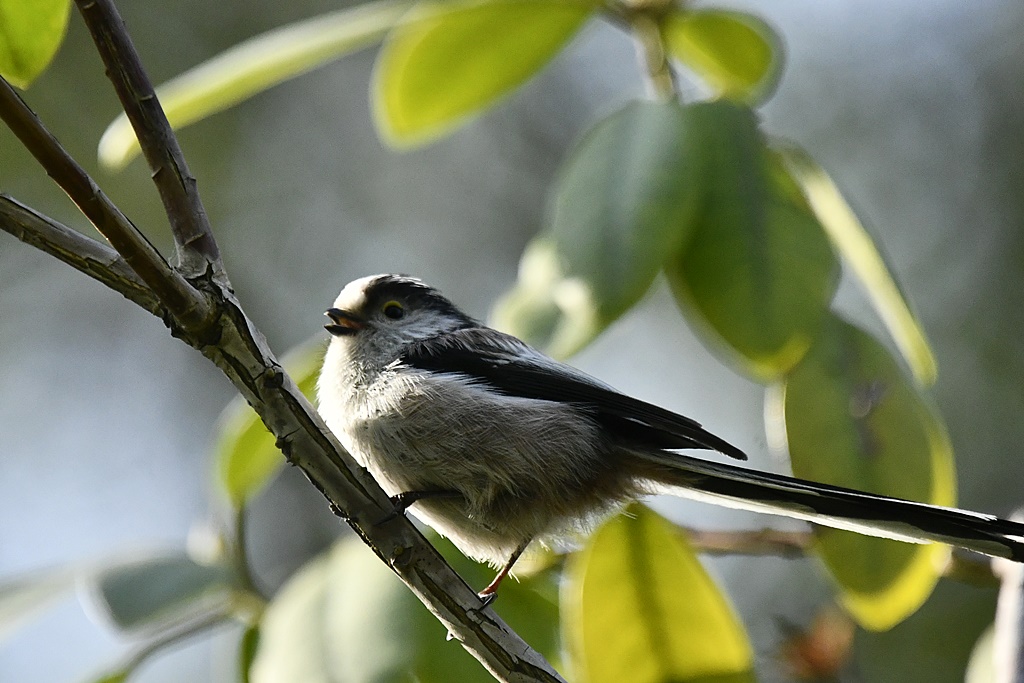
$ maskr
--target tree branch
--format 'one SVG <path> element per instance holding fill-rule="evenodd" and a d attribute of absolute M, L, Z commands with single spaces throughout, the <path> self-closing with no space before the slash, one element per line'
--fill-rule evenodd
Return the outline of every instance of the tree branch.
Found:
<path fill-rule="evenodd" d="M 76 4 L 91 34 L 126 114 L 139 140 L 168 217 L 178 253 L 177 267 L 188 277 L 197 277 L 210 266 L 218 276 L 224 273 L 218 248 L 198 192 L 195 178 L 191 175 L 183 154 L 123 22 L 112 0 L 76 0 Z"/>
<path fill-rule="evenodd" d="M 82 212 L 121 255 L 125 261 L 155 294 L 175 319 L 192 328 L 200 326 L 208 316 L 209 307 L 205 299 L 178 273 L 171 268 L 157 250 L 105 195 L 93 180 L 43 125 L 6 80 L 0 78 L 0 117 L 33 155 L 54 181 L 63 189 Z"/>
<path fill-rule="evenodd" d="M 115 250 L 72 229 L 24 205 L 7 195 L 0 192 L 0 228 L 26 243 L 51 255 L 104 284 L 158 317 L 164 318 L 166 311 L 156 296 Z"/>
<path fill-rule="evenodd" d="M 157 176 L 171 167 L 185 197 L 164 203 L 168 211 L 193 213 L 189 220 L 175 228 L 179 245 L 205 253 L 201 268 L 187 280 L 169 266 L 136 228 L 115 208 L 4 81 L 0 90 L 0 115 L 10 127 L 164 305 L 174 334 L 212 360 L 231 380 L 277 438 L 279 447 L 325 496 L 333 508 L 404 581 L 456 639 L 493 674 L 502 681 L 562 681 L 556 672 L 489 608 L 483 608 L 477 594 L 469 588 L 404 516 L 394 516 L 392 503 L 369 473 L 349 456 L 274 358 L 265 340 L 241 308 L 218 261 L 207 261 L 218 252 L 185 167 L 174 160 L 179 150 L 170 130 L 149 118 L 160 103 L 141 83 L 149 83 L 109 0 L 77 0 L 117 86 L 125 91 L 121 99 L 144 121 L 135 127 L 140 139 L 154 133 L 158 140 L 143 141 L 143 148 L 170 155 L 170 166 L 156 166 Z M 61 259 L 77 267 L 95 247 L 61 234 L 72 246 L 85 248 L 79 259 L 68 255 Z M 41 242 L 57 252 L 57 238 Z M 45 234 L 42 228 L 29 234 Z"/>

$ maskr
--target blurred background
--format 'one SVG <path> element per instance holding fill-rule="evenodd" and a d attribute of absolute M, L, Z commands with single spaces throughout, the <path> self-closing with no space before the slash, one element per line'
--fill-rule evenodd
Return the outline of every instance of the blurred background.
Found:
<path fill-rule="evenodd" d="M 767 132 L 801 143 L 831 173 L 884 246 L 937 351 L 940 373 L 934 394 L 955 446 L 963 507 L 1005 515 L 1023 503 L 1024 347 L 1024 305 L 1024 5 L 1008 0 L 987 3 L 781 0 L 762 2 L 729 3 L 767 19 L 784 38 L 788 58 L 778 92 L 761 110 Z M 321 332 L 322 312 L 349 279 L 383 271 L 420 275 L 478 318 L 514 280 L 520 249 L 543 224 L 547 187 L 570 145 L 592 122 L 643 91 L 630 40 L 615 28 L 591 23 L 550 68 L 503 104 L 453 135 L 419 151 L 397 153 L 381 147 L 370 120 L 366 96 L 373 49 L 334 63 L 182 132 L 181 138 L 239 297 L 278 353 Z M 201 356 L 171 338 L 158 321 L 75 271 L 5 235 L 0 237 L 0 578 L 159 547 L 181 547 L 192 529 L 215 514 L 209 448 L 218 415 L 235 391 Z M 753 467 L 786 469 L 768 453 L 762 415 L 763 389 L 735 375 L 694 339 L 661 286 L 573 362 L 624 391 L 695 417 L 752 454 Z M 169 253 L 166 224 L 143 162 L 115 176 L 96 169 L 94 146 L 119 107 L 81 22 L 74 14 L 68 39 L 50 70 L 25 94 L 28 102 L 129 217 Z M 924 609 L 888 634 L 857 634 L 856 656 L 843 681 L 959 681 L 972 643 L 992 618 L 995 591 L 943 581 Z M 160 83 L 249 36 L 338 6 L 325 0 L 128 2 L 120 7 L 153 79 Z M 730 558 L 708 562 L 735 600 L 757 648 L 760 681 L 786 681 L 777 651 L 788 625 L 804 625 L 831 594 L 813 560 Z M 126 645 L 89 620 L 88 607 L 71 598 L 0 643 L 0 681 L 76 681 L 112 662 Z M 306 480 L 288 470 L 252 508 L 252 553 L 261 584 L 273 587 L 344 530 Z M 86 222 L 5 129 L 0 131 L 0 190 L 92 235 Z M 142 668 L 139 681 L 228 681 L 235 639 L 225 633 Z M 784 522 L 674 501 L 658 505 L 665 514 L 700 528 L 786 527 Z M 880 329 L 856 287 L 843 285 L 838 306 L 872 329 Z"/>

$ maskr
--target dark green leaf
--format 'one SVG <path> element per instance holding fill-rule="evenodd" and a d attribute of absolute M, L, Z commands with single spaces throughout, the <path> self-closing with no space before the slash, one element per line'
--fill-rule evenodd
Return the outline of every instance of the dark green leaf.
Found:
<path fill-rule="evenodd" d="M 875 309 L 887 328 L 917 379 L 922 385 L 929 386 L 934 383 L 937 375 L 937 366 L 935 358 L 920 323 L 916 318 L 876 243 L 857 217 L 827 173 L 804 151 L 791 146 L 781 151 L 784 160 L 802 186 L 812 208 L 826 230 L 836 249 L 860 281 Z"/>
<path fill-rule="evenodd" d="M 590 537 L 585 548 L 571 560 L 562 601 L 563 627 L 576 672 L 590 683 L 657 683 L 665 681 L 753 682 L 753 653 L 747 635 L 725 596 L 702 566 L 693 550 L 672 525 L 642 505 L 633 505 L 628 512 L 606 522 Z"/>
<path fill-rule="evenodd" d="M 366 681 L 418 681 L 425 683 L 491 681 L 490 675 L 454 641 L 447 641 L 445 630 L 397 578 L 357 539 L 351 536 L 339 542 L 328 554 L 316 559 L 294 576 L 273 600 L 265 613 L 261 638 L 252 670 L 253 683 L 274 683 L 293 680 L 314 683 L 343 680 L 355 683 Z M 505 607 L 513 608 L 509 623 L 527 637 L 538 618 L 547 618 L 547 635 L 542 641 L 554 651 L 552 634 L 558 622 L 552 605 L 534 592 L 511 581 L 503 589 L 497 608 L 504 615 Z M 459 556 L 458 563 L 477 573 L 480 569 Z"/>
<path fill-rule="evenodd" d="M 231 503 L 236 507 L 240 507 L 262 490 L 284 465 L 285 461 L 273 437 L 253 410 L 241 397 L 237 397 L 225 410 L 221 418 L 215 453 L 215 463 L 217 478 Z M 282 364 L 307 398 L 313 401 L 325 346 L 322 339 L 318 337 L 285 354 Z"/>
<path fill-rule="evenodd" d="M 251 671 L 258 647 L 260 639 L 260 624 L 253 624 L 246 629 L 241 638 L 239 644 L 239 673 L 241 683 L 252 683 Z"/>
<path fill-rule="evenodd" d="M 770 27 L 758 18 L 738 12 L 715 10 L 692 10 L 685 8 L 669 12 L 662 25 L 663 38 L 671 54 L 695 71 L 720 95 L 733 99 L 748 101 L 763 99 L 774 89 L 781 71 L 782 43 Z"/>
<path fill-rule="evenodd" d="M 212 602 L 225 600 L 232 586 L 232 573 L 226 567 L 200 565 L 181 552 L 117 565 L 104 569 L 97 577 L 95 594 L 100 606 L 118 629 L 132 632 L 152 629 L 195 613 Z"/>
<path fill-rule="evenodd" d="M 747 371 L 762 380 L 776 378 L 791 368 L 809 348 L 826 313 L 841 272 L 826 235 L 804 200 L 803 194 L 778 157 L 766 148 L 753 113 L 747 108 L 724 101 L 691 105 L 689 118 L 693 136 L 700 136 L 704 194 L 696 229 L 681 252 L 667 263 L 666 272 L 678 302 L 700 330 L 719 343 L 724 342 Z"/>
<path fill-rule="evenodd" d="M 394 144 L 407 145 L 426 142 L 454 126 L 466 117 L 486 107 L 532 76 L 553 58 L 597 9 L 597 0 L 567 2 L 544 0 L 428 0 L 418 4 L 386 40 L 375 69 L 373 88 L 374 111 L 378 127 L 385 139 Z"/>
<path fill-rule="evenodd" d="M 835 319 L 824 328 L 815 346 L 785 381 L 784 420 L 794 474 L 798 477 L 938 505 L 955 505 L 956 488 L 951 448 L 942 421 L 877 340 L 845 322 Z M 915 545 L 822 528 L 816 548 L 840 587 L 843 603 L 862 626 L 874 630 L 887 630 L 917 610 L 932 591 L 950 550 L 942 544 Z"/>
<path fill-rule="evenodd" d="M 172 126 L 178 129 L 235 105 L 286 80 L 290 79 L 379 41 L 413 3 L 409 0 L 383 0 L 318 16 L 278 28 L 240 43 L 157 88 L 157 94 Z M 138 142 L 126 116 L 120 115 L 105 131 L 100 141 L 98 155 L 101 163 L 110 168 L 121 169 L 139 153 Z"/>
<path fill-rule="evenodd" d="M 62 569 L 36 572 L 31 575 L 0 581 L 0 641 L 23 623 L 49 607 L 58 600 L 66 596 L 75 585 L 76 573 L 69 569 Z"/>
<path fill-rule="evenodd" d="M 635 103 L 595 125 L 571 154 L 555 184 L 549 230 L 524 252 L 518 286 L 495 311 L 498 324 L 543 346 L 554 355 L 566 357 L 587 343 L 644 296 L 668 255 L 681 250 L 692 230 L 700 196 L 698 158 L 689 123 L 689 110 L 674 103 Z"/>
<path fill-rule="evenodd" d="M 17 87 L 24 89 L 43 71 L 53 58 L 65 35 L 71 4 L 70 0 L 0 0 L 0 75 Z"/>

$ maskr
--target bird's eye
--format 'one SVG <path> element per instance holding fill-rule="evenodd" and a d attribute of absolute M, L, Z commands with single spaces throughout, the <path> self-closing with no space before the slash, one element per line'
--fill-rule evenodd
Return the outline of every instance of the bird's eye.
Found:
<path fill-rule="evenodd" d="M 398 301 L 390 301 L 383 305 L 382 311 L 386 317 L 397 320 L 403 317 L 405 313 L 403 306 Z"/>

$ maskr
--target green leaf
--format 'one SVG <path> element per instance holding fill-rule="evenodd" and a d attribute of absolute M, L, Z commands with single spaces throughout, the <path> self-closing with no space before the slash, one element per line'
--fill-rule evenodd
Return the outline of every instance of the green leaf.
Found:
<path fill-rule="evenodd" d="M 178 129 L 231 107 L 265 90 L 379 41 L 413 4 L 411 0 L 383 0 L 326 14 L 284 26 L 247 40 L 158 87 L 157 94 L 172 127 Z M 138 141 L 126 117 L 121 114 L 106 130 L 99 143 L 98 156 L 101 163 L 108 168 L 121 169 L 139 153 Z"/>
<path fill-rule="evenodd" d="M 876 244 L 826 172 L 803 150 L 790 146 L 781 150 L 783 158 L 804 190 L 811 206 L 838 251 L 862 284 L 870 300 L 910 367 L 916 379 L 924 386 L 932 386 L 937 376 L 937 366 L 935 358 L 922 328 L 901 291 Z"/>
<path fill-rule="evenodd" d="M 491 681 L 489 674 L 454 641 L 447 641 L 445 629 L 386 566 L 356 538 L 350 537 L 340 540 L 330 552 L 312 561 L 292 578 L 269 605 L 264 616 L 262 634 L 252 670 L 252 682 L 304 681 L 308 683 L 417 680 L 425 683 Z M 503 587 L 498 609 L 519 604 L 530 610 L 529 619 L 552 612 L 550 607 L 546 613 L 536 594 L 511 581 Z M 557 618 L 549 620 L 549 631 L 553 631 Z"/>
<path fill-rule="evenodd" d="M 241 507 L 264 488 L 283 466 L 285 461 L 273 437 L 253 410 L 240 396 L 229 404 L 220 418 L 215 456 L 215 466 L 218 480 L 228 499 L 236 508 Z M 317 337 L 285 354 L 281 363 L 306 397 L 313 401 L 325 346 L 321 338 Z"/>
<path fill-rule="evenodd" d="M 10 578 L 0 582 L 0 641 L 24 623 L 67 595 L 75 585 L 76 573 L 69 569 L 59 569 L 38 572 L 17 578 Z"/>
<path fill-rule="evenodd" d="M 260 624 L 253 624 L 246 629 L 241 638 L 239 644 L 239 675 L 241 683 L 251 683 L 251 671 L 255 657 L 257 652 L 260 639 Z"/>
<path fill-rule="evenodd" d="M 375 68 L 372 91 L 375 118 L 380 135 L 393 146 L 427 143 L 460 123 L 466 117 L 490 105 L 536 73 L 563 48 L 598 7 L 597 0 L 428 0 L 419 3 L 387 37 Z"/>
<path fill-rule="evenodd" d="M 994 652 L 995 634 L 995 625 L 993 624 L 986 629 L 977 640 L 970 656 L 965 674 L 965 683 L 995 683 L 1001 678 L 997 677 Z"/>
<path fill-rule="evenodd" d="M 784 420 L 794 475 L 801 478 L 943 506 L 955 505 L 956 487 L 951 445 L 940 418 L 888 353 L 874 338 L 842 320 L 833 318 L 809 353 L 787 378 L 784 388 L 784 415 L 775 418 Z M 942 544 L 915 545 L 829 529 L 819 529 L 816 549 L 839 586 L 843 605 L 865 629 L 887 630 L 917 610 L 932 592 L 950 549 Z"/>
<path fill-rule="evenodd" d="M 0 0 L 0 75 L 18 88 L 25 89 L 38 77 L 54 57 L 65 36 L 71 5 L 70 0 Z"/>
<path fill-rule="evenodd" d="M 125 683 L 133 672 L 132 668 L 102 674 L 98 677 L 91 680 L 91 683 Z"/>
<path fill-rule="evenodd" d="M 95 594 L 98 604 L 119 630 L 131 632 L 147 631 L 196 613 L 214 601 L 225 600 L 232 585 L 232 573 L 227 567 L 200 565 L 183 553 L 164 555 L 112 566 L 102 571 L 96 579 Z"/>
<path fill-rule="evenodd" d="M 627 512 L 608 521 L 591 536 L 584 549 L 571 560 L 562 596 L 563 628 L 578 677 L 591 683 L 615 682 L 650 683 L 694 681 L 723 683 L 753 681 L 753 652 L 747 636 L 730 604 L 698 560 L 695 552 L 671 524 L 643 506 L 633 505 Z"/>
<path fill-rule="evenodd" d="M 775 87 L 782 69 L 782 42 L 768 25 L 756 17 L 733 11 L 676 9 L 668 14 L 662 24 L 662 35 L 670 53 L 696 72 L 718 95 L 747 102 L 764 99 Z"/>
<path fill-rule="evenodd" d="M 690 121 L 694 137 L 700 135 L 704 193 L 696 229 L 683 250 L 666 264 L 666 274 L 678 302 L 696 327 L 720 347 L 723 341 L 743 368 L 761 381 L 776 378 L 790 369 L 809 348 L 826 313 L 839 279 L 840 269 L 823 230 L 807 206 L 802 193 L 777 156 L 766 149 L 754 115 L 748 108 L 722 100 L 690 106 Z"/>
<path fill-rule="evenodd" d="M 698 165 L 688 120 L 690 109 L 671 103 L 636 102 L 605 119 L 588 132 L 569 157 L 554 187 L 550 223 L 547 233 L 533 241 L 523 256 L 517 288 L 500 302 L 494 316 L 498 324 L 564 358 L 588 343 L 643 296 L 664 264 L 666 254 L 678 252 L 691 234 L 700 196 Z"/>

